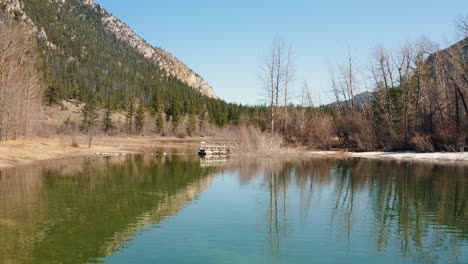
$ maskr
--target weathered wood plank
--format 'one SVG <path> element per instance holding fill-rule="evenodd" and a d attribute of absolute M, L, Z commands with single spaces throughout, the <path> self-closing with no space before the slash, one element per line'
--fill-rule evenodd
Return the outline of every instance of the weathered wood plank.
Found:
<path fill-rule="evenodd" d="M 230 142 L 210 141 L 205 141 L 200 143 L 200 147 L 198 151 L 198 154 L 203 156 L 208 155 L 227 155 L 233 152 L 234 148 L 238 146 L 238 143 L 234 142 Z"/>

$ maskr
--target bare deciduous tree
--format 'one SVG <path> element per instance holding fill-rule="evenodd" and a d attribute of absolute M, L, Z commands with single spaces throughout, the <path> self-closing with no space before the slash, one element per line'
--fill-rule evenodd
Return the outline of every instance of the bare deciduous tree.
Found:
<path fill-rule="evenodd" d="M 286 65 L 284 76 L 284 118 L 284 124 L 283 131 L 286 131 L 288 123 L 289 118 L 288 113 L 288 102 L 291 91 L 290 90 L 290 85 L 294 79 L 295 74 L 294 61 L 293 59 L 294 53 L 292 45 L 290 45 L 288 49 L 286 60 L 287 60 Z"/>
<path fill-rule="evenodd" d="M 456 25 L 459 32 L 463 38 L 468 37 L 468 14 L 464 16 L 459 16 L 456 21 Z"/>
<path fill-rule="evenodd" d="M 270 114 L 269 119 L 271 131 L 275 131 L 280 112 L 280 104 L 283 99 L 286 108 L 288 101 L 290 83 L 292 82 L 294 76 L 293 59 L 293 51 L 292 46 L 286 49 L 286 44 L 282 38 L 276 37 L 273 41 L 269 51 L 265 57 L 263 67 L 263 73 L 262 80 L 266 98 L 270 108 Z M 284 98 L 280 97 L 284 95 Z"/>
<path fill-rule="evenodd" d="M 7 140 L 12 137 L 15 138 L 20 134 L 24 136 L 28 135 L 31 131 L 34 119 L 33 115 L 38 113 L 42 102 L 42 96 L 44 89 L 43 81 L 38 72 L 39 66 L 37 55 L 37 50 L 35 37 L 27 31 L 26 27 L 6 17 L 0 17 L 0 44 L 0 140 Z"/>
<path fill-rule="evenodd" d="M 349 45 L 348 46 L 346 60 L 344 63 L 337 66 L 338 72 L 337 70 L 338 75 L 333 67 L 329 67 L 329 72 L 331 83 L 333 93 L 341 111 L 343 106 L 347 109 L 353 110 L 355 107 L 354 97 L 357 91 L 357 85 L 358 81 L 357 78 L 355 61 L 351 53 Z"/>

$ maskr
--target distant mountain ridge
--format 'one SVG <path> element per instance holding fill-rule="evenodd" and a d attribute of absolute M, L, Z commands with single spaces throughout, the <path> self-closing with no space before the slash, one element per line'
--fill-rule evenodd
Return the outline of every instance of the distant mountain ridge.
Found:
<path fill-rule="evenodd" d="M 447 65 L 447 70 L 451 72 L 454 71 L 454 67 L 453 62 L 450 61 L 451 57 L 450 53 L 457 52 L 458 49 L 464 53 L 462 54 L 457 54 L 465 62 L 459 62 L 462 64 L 468 64 L 468 37 L 466 37 L 446 48 L 438 51 L 433 54 L 429 55 L 424 62 L 430 70 L 430 75 L 434 77 L 439 77 L 437 72 L 435 68 L 436 60 L 435 56 L 438 55 L 440 60 L 444 61 Z M 354 102 L 357 108 L 362 108 L 371 105 L 375 99 L 376 93 L 375 91 L 365 91 L 354 96 Z M 350 106 L 350 100 L 340 102 L 341 106 Z M 335 107 L 339 105 L 338 102 L 333 102 L 325 106 Z"/>
<path fill-rule="evenodd" d="M 374 92 L 365 91 L 354 96 L 354 103 L 357 108 L 363 108 L 366 106 L 370 106 L 374 100 L 375 94 Z M 339 106 L 339 103 L 342 106 L 349 106 L 350 102 L 350 100 L 345 100 L 347 101 L 340 101 L 340 103 L 336 102 L 331 103 L 325 106 L 329 106 L 334 107 Z"/>
<path fill-rule="evenodd" d="M 129 27 L 117 18 L 109 13 L 91 0 L 46 0 L 48 5 L 56 5 L 58 12 L 63 12 L 65 7 L 67 12 L 71 12 L 71 5 L 79 17 L 82 16 L 83 8 L 85 6 L 94 11 L 99 18 L 102 25 L 98 25 L 112 34 L 118 39 L 126 43 L 162 70 L 168 76 L 172 76 L 186 84 L 202 94 L 212 98 L 217 98 L 215 93 L 211 86 L 200 76 L 188 67 L 181 61 L 177 58 L 169 53 L 159 48 L 155 48 L 146 42 Z M 44 39 L 50 49 L 54 49 L 64 43 L 55 43 L 47 36 L 52 32 L 47 32 L 34 17 L 39 17 L 45 15 L 40 13 L 47 10 L 33 10 L 34 6 L 41 0 L 0 0 L 0 8 L 16 15 L 16 18 L 32 26 L 34 31 L 38 32 L 38 35 Z M 60 26 L 66 27 L 69 25 L 61 25 Z M 84 23 L 89 23 L 89 21 L 84 21 Z M 30 14 L 36 12 L 39 14 Z"/>

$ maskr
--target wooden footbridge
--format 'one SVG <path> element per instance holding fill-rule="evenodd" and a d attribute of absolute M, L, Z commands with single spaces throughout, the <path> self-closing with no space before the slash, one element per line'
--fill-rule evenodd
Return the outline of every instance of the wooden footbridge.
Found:
<path fill-rule="evenodd" d="M 200 147 L 198 151 L 198 155 L 202 156 L 213 155 L 227 155 L 232 154 L 239 145 L 238 143 L 234 142 L 229 142 L 209 141 L 204 141 L 206 142 L 201 142 Z"/>

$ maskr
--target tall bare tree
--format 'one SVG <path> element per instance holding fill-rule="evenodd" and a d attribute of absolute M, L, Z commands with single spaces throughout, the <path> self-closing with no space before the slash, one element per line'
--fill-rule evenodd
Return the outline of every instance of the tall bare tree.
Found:
<path fill-rule="evenodd" d="M 294 59 L 293 61 L 294 51 L 292 46 L 290 43 L 290 45 L 287 52 L 286 59 L 286 65 L 284 75 L 284 120 L 284 124 L 283 131 L 286 132 L 288 124 L 289 119 L 288 110 L 288 102 L 291 91 L 290 90 L 290 85 L 293 81 L 295 76 Z"/>
<path fill-rule="evenodd" d="M 355 61 L 351 53 L 349 45 L 348 46 L 346 58 L 344 63 L 337 66 L 337 72 L 331 65 L 329 68 L 329 72 L 331 83 L 332 91 L 339 106 L 341 112 L 342 108 L 343 110 L 342 106 L 348 109 L 353 110 L 355 107 L 354 96 L 356 95 L 357 87 L 357 77 L 356 70 Z"/>
<path fill-rule="evenodd" d="M 26 27 L 11 19 L 6 17 L 0 17 L 0 58 L 0 140 L 7 140 L 11 137 L 15 138 L 20 134 L 27 135 L 30 131 L 33 124 L 33 115 L 38 113 L 42 102 L 42 96 L 44 89 L 42 78 L 38 71 L 40 65 L 37 55 L 36 38 L 29 32 Z"/>
<path fill-rule="evenodd" d="M 276 130 L 276 125 L 280 111 L 280 105 L 282 93 L 284 91 L 286 96 L 285 101 L 287 104 L 288 86 L 293 78 L 292 57 L 293 52 L 291 47 L 287 50 L 284 40 L 280 37 L 275 37 L 272 43 L 269 51 L 265 57 L 263 65 L 263 77 L 262 75 L 263 86 L 270 109 L 270 129 L 272 132 Z"/>

